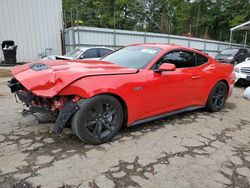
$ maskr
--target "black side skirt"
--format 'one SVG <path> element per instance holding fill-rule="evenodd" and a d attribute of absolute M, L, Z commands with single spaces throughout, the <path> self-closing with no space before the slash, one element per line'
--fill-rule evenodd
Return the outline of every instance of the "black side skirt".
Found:
<path fill-rule="evenodd" d="M 171 116 L 179 114 L 185 112 L 191 111 L 205 107 L 203 106 L 191 106 L 193 107 L 189 107 L 175 111 L 164 114 L 159 115 L 144 119 L 139 120 L 134 122 L 135 123 L 130 124 L 132 127 L 132 125 L 136 125 L 144 123 L 155 120 L 160 119 Z"/>

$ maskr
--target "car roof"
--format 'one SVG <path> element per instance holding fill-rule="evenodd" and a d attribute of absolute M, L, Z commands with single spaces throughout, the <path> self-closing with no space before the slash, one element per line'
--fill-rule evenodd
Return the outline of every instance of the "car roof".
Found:
<path fill-rule="evenodd" d="M 206 56 L 208 56 L 208 55 L 200 50 L 184 46 L 175 44 L 159 43 L 141 43 L 137 44 L 133 44 L 129 46 L 138 46 L 151 47 L 160 48 L 166 51 L 181 49 L 187 50 L 191 51 L 190 50 L 197 53 L 202 54 Z"/>
<path fill-rule="evenodd" d="M 83 51 L 90 49 L 97 49 L 95 48 L 102 49 L 106 49 L 114 51 L 112 49 L 105 47 L 101 46 L 103 47 L 76 47 L 75 49 L 85 50 Z"/>
<path fill-rule="evenodd" d="M 132 44 L 131 46 L 140 46 L 149 47 L 153 47 L 165 49 L 180 47 L 184 47 L 183 46 L 174 44 L 158 43 L 140 43 L 136 44 Z"/>

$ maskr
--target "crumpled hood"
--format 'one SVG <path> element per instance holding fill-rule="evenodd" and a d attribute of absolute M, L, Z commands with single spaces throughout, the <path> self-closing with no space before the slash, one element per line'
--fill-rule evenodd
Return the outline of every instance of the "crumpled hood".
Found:
<path fill-rule="evenodd" d="M 54 97 L 58 93 L 65 87 L 76 80 L 85 77 L 89 76 L 104 75 L 129 74 L 137 73 L 138 71 L 137 69 L 122 67 L 112 63 L 98 60 L 62 60 L 51 61 L 51 60 L 46 61 L 42 60 L 44 61 L 39 61 L 15 67 L 12 71 L 13 76 L 26 88 L 31 91 L 35 94 L 39 96 L 48 97 Z"/>

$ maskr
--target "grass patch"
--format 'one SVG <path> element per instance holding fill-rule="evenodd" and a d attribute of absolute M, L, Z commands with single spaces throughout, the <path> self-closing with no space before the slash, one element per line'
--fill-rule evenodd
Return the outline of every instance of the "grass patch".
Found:
<path fill-rule="evenodd" d="M 0 69 L 0 77 L 11 77 L 11 71 L 6 69 Z"/>

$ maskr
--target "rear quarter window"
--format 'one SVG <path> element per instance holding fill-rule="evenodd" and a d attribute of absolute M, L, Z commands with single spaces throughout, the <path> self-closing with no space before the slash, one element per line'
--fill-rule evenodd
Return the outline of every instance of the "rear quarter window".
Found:
<path fill-rule="evenodd" d="M 202 55 L 198 54 L 196 54 L 196 62 L 197 66 L 203 65 L 204 64 L 208 62 L 208 58 Z"/>

